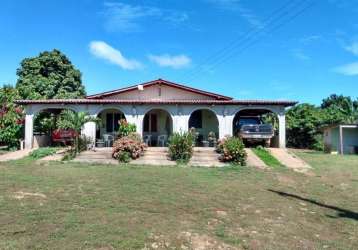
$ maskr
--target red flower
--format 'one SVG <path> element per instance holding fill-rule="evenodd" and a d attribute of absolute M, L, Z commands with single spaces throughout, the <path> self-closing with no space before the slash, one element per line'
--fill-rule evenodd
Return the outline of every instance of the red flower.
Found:
<path fill-rule="evenodd" d="M 24 119 L 17 119 L 16 122 L 16 124 L 20 125 L 24 124 Z"/>
<path fill-rule="evenodd" d="M 22 112 L 22 108 L 21 107 L 17 107 L 16 106 L 15 111 L 17 114 L 21 114 Z"/>

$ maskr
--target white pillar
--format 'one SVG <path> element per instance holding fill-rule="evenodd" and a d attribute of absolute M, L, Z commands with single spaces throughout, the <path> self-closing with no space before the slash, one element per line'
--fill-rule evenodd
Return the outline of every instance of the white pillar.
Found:
<path fill-rule="evenodd" d="M 85 123 L 81 132 L 81 134 L 86 136 L 86 137 L 91 139 L 92 143 L 95 143 L 96 135 L 96 123 L 94 122 L 89 122 Z"/>
<path fill-rule="evenodd" d="M 285 116 L 285 112 L 283 111 L 278 114 L 279 126 L 279 148 L 285 148 L 286 146 L 286 125 Z"/>
<path fill-rule="evenodd" d="M 25 149 L 32 149 L 33 145 L 33 123 L 34 115 L 32 114 L 26 114 L 25 119 Z"/>
<path fill-rule="evenodd" d="M 173 119 L 173 132 L 185 132 L 189 131 L 188 122 L 189 124 L 189 117 L 188 115 L 184 115 L 178 114 L 180 115 L 175 115 Z"/>
<path fill-rule="evenodd" d="M 344 153 L 343 138 L 343 127 L 341 126 L 339 126 L 339 153 L 343 155 Z"/>
<path fill-rule="evenodd" d="M 228 136 L 232 136 L 232 121 L 229 116 L 219 115 L 216 117 L 218 118 L 219 126 L 219 138 L 221 139 L 228 135 Z"/>
<path fill-rule="evenodd" d="M 128 123 L 135 124 L 136 126 L 136 132 L 142 136 L 143 136 L 142 133 L 142 125 L 144 117 L 144 115 L 135 115 L 129 114 L 131 115 L 126 115 L 126 120 Z"/>

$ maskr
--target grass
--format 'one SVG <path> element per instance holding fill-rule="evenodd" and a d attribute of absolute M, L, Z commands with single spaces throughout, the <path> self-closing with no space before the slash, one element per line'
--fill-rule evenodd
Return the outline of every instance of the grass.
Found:
<path fill-rule="evenodd" d="M 267 166 L 275 168 L 278 167 L 282 167 L 283 165 L 273 156 L 271 154 L 267 149 L 258 147 L 256 148 L 252 148 L 252 150 Z"/>
<path fill-rule="evenodd" d="M 297 153 L 313 166 L 313 174 L 308 176 L 300 174 L 284 168 L 276 168 L 269 171 L 263 171 L 248 167 L 208 168 L 123 166 L 92 165 L 69 163 L 36 163 L 29 158 L 0 164 L 0 249 L 143 249 L 143 247 L 161 249 L 193 249 L 201 247 L 205 249 L 265 249 L 358 249 L 358 157 L 329 156 L 313 153 Z"/>
<path fill-rule="evenodd" d="M 33 150 L 30 154 L 30 157 L 34 159 L 38 159 L 51 155 L 55 154 L 58 149 L 59 148 L 49 147 L 44 147 Z"/>

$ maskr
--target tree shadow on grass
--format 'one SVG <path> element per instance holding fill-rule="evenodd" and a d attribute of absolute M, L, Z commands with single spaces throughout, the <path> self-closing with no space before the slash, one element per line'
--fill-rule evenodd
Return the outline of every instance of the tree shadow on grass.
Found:
<path fill-rule="evenodd" d="M 286 197 L 294 198 L 300 200 L 305 201 L 318 206 L 331 209 L 336 211 L 338 215 L 334 216 L 327 215 L 327 217 L 336 218 L 347 218 L 351 219 L 356 220 L 358 221 L 358 213 L 353 211 L 334 206 L 321 203 L 315 200 L 302 197 L 297 195 L 284 192 L 270 189 L 267 190 L 274 193 L 275 193 L 281 196 Z"/>

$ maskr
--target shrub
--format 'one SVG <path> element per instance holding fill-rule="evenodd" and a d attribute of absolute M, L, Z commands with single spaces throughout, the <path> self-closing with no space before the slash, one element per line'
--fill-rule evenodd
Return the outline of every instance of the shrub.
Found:
<path fill-rule="evenodd" d="M 23 131 L 24 115 L 21 107 L 16 105 L 14 101 L 21 98 L 19 97 L 17 89 L 6 85 L 0 88 L 0 145 L 6 145 L 10 148 L 18 148 L 19 144 L 19 141 L 22 137 Z"/>
<path fill-rule="evenodd" d="M 123 151 L 118 153 L 118 157 L 117 158 L 119 162 L 125 163 L 129 163 L 131 159 L 131 156 L 129 152 Z"/>
<path fill-rule="evenodd" d="M 224 139 L 220 140 L 217 146 L 217 152 L 221 154 L 220 158 L 219 159 L 224 162 L 232 162 L 236 164 L 245 165 L 246 165 L 246 161 L 247 155 L 244 148 L 244 145 L 241 139 L 237 137 L 225 137 Z"/>
<path fill-rule="evenodd" d="M 192 156 L 193 152 L 193 145 L 195 138 L 194 134 L 190 132 L 182 132 L 178 133 L 174 133 L 170 136 L 168 144 L 169 154 L 170 159 L 173 160 L 181 162 L 186 163 L 189 161 Z"/>
<path fill-rule="evenodd" d="M 63 161 L 68 161 L 72 160 L 76 157 L 77 153 L 75 149 L 71 148 L 70 150 L 66 151 L 66 152 L 63 157 L 62 160 Z"/>
<path fill-rule="evenodd" d="M 35 150 L 30 153 L 30 157 L 34 159 L 38 159 L 51 155 L 55 154 L 57 150 L 56 148 L 45 147 L 43 148 L 39 148 Z"/>
<path fill-rule="evenodd" d="M 91 138 L 84 135 L 81 135 L 78 140 L 78 151 L 80 152 L 85 151 L 89 148 L 87 147 L 93 143 Z"/>
<path fill-rule="evenodd" d="M 118 133 L 119 137 L 124 137 L 129 135 L 129 134 L 137 132 L 136 131 L 136 125 L 131 123 L 129 123 L 124 119 L 120 119 L 118 123 L 119 123 L 119 129 Z"/>
<path fill-rule="evenodd" d="M 113 145 L 112 156 L 114 158 L 121 162 L 129 162 L 130 159 L 136 159 L 143 155 L 144 152 L 147 146 L 142 142 L 140 136 L 134 133 L 132 133 L 127 136 L 122 137 L 115 141 Z"/>

